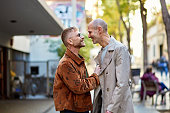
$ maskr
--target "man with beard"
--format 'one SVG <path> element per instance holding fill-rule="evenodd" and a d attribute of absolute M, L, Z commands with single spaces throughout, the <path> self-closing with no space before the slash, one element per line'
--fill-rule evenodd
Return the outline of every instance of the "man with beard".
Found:
<path fill-rule="evenodd" d="M 54 83 L 53 90 L 53 95 L 55 106 L 56 111 L 60 111 L 60 113 L 89 113 L 89 110 L 92 110 L 92 105 L 90 91 L 97 87 L 99 84 L 99 80 L 98 75 L 100 71 L 100 67 L 98 65 L 96 68 L 93 74 L 89 77 L 85 64 L 84 59 L 83 57 L 79 55 L 79 52 L 80 48 L 85 46 L 84 40 L 84 36 L 83 36 L 79 33 L 77 28 L 73 27 L 71 27 L 64 30 L 61 35 L 61 38 L 63 42 L 67 49 L 64 55 L 60 61 L 57 70 L 56 70 Z"/>

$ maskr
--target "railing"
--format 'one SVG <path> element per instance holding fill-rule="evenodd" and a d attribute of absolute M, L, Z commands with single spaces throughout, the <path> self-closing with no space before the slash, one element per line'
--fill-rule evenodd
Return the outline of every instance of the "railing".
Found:
<path fill-rule="evenodd" d="M 55 76 L 55 72 L 58 65 L 59 60 L 50 60 L 46 61 L 36 61 L 32 62 L 20 61 L 9 61 L 9 65 L 10 79 L 11 82 L 10 87 L 11 90 L 10 91 L 11 96 L 13 96 L 14 91 L 12 91 L 13 85 L 12 87 L 12 82 L 14 82 L 14 78 L 17 77 L 19 78 L 22 84 L 22 88 L 21 88 L 23 96 L 30 95 L 30 94 L 35 95 L 40 94 L 44 94 L 48 96 L 51 96 L 52 94 L 53 88 L 53 81 Z"/>

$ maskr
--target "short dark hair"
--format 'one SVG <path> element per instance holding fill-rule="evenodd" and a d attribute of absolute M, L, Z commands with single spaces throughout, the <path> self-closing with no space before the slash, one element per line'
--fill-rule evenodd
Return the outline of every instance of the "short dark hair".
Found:
<path fill-rule="evenodd" d="M 152 66 L 148 66 L 146 69 L 145 73 L 151 73 L 152 71 Z"/>
<path fill-rule="evenodd" d="M 71 27 L 64 29 L 62 33 L 61 34 L 61 38 L 65 46 L 67 47 L 68 44 L 67 41 L 68 38 L 71 38 L 70 33 L 73 32 L 77 31 L 77 28 L 75 27 Z"/>

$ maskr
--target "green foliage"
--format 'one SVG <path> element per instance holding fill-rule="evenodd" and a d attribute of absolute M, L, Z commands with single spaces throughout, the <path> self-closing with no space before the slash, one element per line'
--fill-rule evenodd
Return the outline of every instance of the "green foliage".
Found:
<path fill-rule="evenodd" d="M 61 40 L 53 41 L 55 40 L 46 40 L 46 43 L 50 43 L 49 47 L 48 51 L 49 49 L 49 52 L 57 53 L 60 58 L 62 58 L 66 50 L 66 48 L 64 44 L 63 44 Z M 92 39 L 89 39 L 87 35 L 84 35 L 84 41 L 86 45 L 85 47 L 81 48 L 79 54 L 80 52 L 80 56 L 81 55 L 85 58 L 85 62 L 88 63 L 90 62 L 90 48 L 91 50 L 94 46 L 91 40 Z"/>
<path fill-rule="evenodd" d="M 49 43 L 49 46 L 48 51 L 54 53 L 56 53 L 61 59 L 64 54 L 66 50 L 66 48 L 62 42 L 61 39 L 55 40 L 48 39 L 44 42 L 47 43 Z"/>
<path fill-rule="evenodd" d="M 101 6 L 103 10 L 104 14 L 102 16 L 98 16 L 98 17 L 103 19 L 104 20 L 108 23 L 108 32 L 109 34 L 114 36 L 117 40 L 120 40 L 120 36 L 119 35 L 120 33 L 123 34 L 125 33 L 125 28 L 124 30 L 123 24 L 124 23 L 120 22 L 120 32 L 119 29 L 120 13 L 118 9 L 116 4 L 116 0 L 102 0 L 102 6 Z M 124 21 L 126 22 L 130 21 L 128 19 L 128 15 L 126 15 L 130 13 L 134 14 L 134 12 L 138 7 L 139 9 L 139 3 L 138 5 L 139 0 L 119 0 L 120 6 L 120 10 L 122 14 Z"/>
<path fill-rule="evenodd" d="M 119 36 L 119 32 L 118 28 L 120 19 L 119 11 L 118 13 L 117 7 L 115 3 L 115 1 L 106 0 L 102 0 L 102 6 L 104 14 L 101 16 L 97 16 L 100 18 L 106 21 L 107 24 L 108 22 L 108 32 L 109 34 L 114 36 L 118 41 L 120 37 Z M 122 33 L 124 30 L 123 25 L 122 23 L 120 27 Z"/>
<path fill-rule="evenodd" d="M 66 48 L 64 44 L 62 43 L 59 48 L 56 49 L 57 52 L 59 57 L 62 58 L 66 50 Z"/>
<path fill-rule="evenodd" d="M 129 21 L 127 20 L 129 19 L 125 19 L 130 15 L 126 15 L 130 13 L 134 14 L 135 10 L 139 8 L 139 0 L 119 0 L 120 8 L 120 12 L 121 10 L 122 15 L 124 18 L 125 22 Z"/>
<path fill-rule="evenodd" d="M 84 35 L 84 39 L 86 46 L 80 49 L 80 53 L 79 51 L 80 55 L 82 55 L 85 59 L 86 63 L 89 63 L 90 61 L 90 51 L 93 47 L 94 49 L 94 46 L 91 39 L 89 39 L 87 35 Z"/>

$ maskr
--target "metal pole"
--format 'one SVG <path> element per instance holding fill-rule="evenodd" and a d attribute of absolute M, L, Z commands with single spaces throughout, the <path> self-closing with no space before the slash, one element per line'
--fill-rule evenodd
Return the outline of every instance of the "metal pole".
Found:
<path fill-rule="evenodd" d="M 77 26 L 76 17 L 77 9 L 76 4 L 77 4 L 76 0 L 73 0 L 71 1 L 72 5 L 72 26 L 78 27 Z"/>
<path fill-rule="evenodd" d="M 49 69 L 48 71 L 49 65 L 49 61 L 47 61 L 47 96 L 49 96 Z"/>

